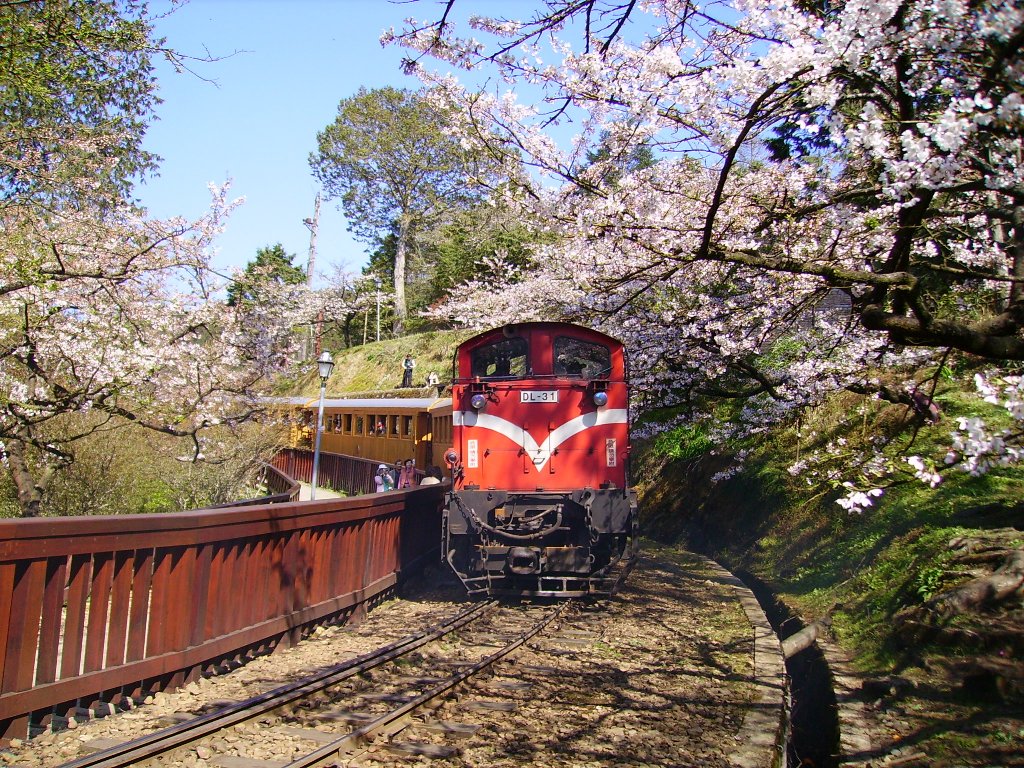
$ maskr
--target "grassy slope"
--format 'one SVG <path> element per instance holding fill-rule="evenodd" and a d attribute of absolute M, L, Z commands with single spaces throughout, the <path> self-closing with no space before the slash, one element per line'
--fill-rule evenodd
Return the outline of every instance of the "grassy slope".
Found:
<path fill-rule="evenodd" d="M 429 373 L 435 371 L 443 385 L 450 381 L 452 374 L 453 355 L 458 344 L 473 333 L 464 331 L 433 331 L 412 335 L 398 339 L 390 339 L 338 351 L 331 350 L 336 364 L 326 390 L 328 397 L 339 397 L 360 394 L 389 394 L 399 387 L 402 379 L 402 362 L 406 354 L 411 354 L 415 360 L 414 385 L 422 388 Z M 313 363 L 298 381 L 283 382 L 278 393 L 314 397 L 319 395 L 319 379 Z"/>
<path fill-rule="evenodd" d="M 1016 533 L 1024 519 L 1024 469 L 1005 469 L 977 478 L 953 472 L 936 489 L 912 480 L 888 489 L 876 507 L 861 515 L 850 515 L 834 503 L 838 491 L 820 493 L 785 470 L 811 448 L 844 439 L 848 454 L 863 448 L 860 436 L 878 427 L 894 438 L 892 444 L 925 454 L 947 444 L 957 416 L 974 397 L 948 382 L 939 397 L 946 415 L 934 427 L 915 424 L 902 406 L 878 404 L 864 414 L 853 399 L 840 398 L 803 421 L 800 439 L 794 429 L 780 429 L 748 447 L 752 452 L 741 474 L 715 484 L 710 477 L 728 465 L 726 457 L 689 451 L 689 459 L 667 459 L 664 444 L 641 446 L 636 460 L 647 533 L 663 540 L 680 541 L 718 557 L 732 567 L 749 569 L 774 587 L 807 621 L 828 616 L 835 637 L 868 677 L 897 676 L 901 690 L 876 701 L 883 733 L 895 744 L 912 744 L 928 765 L 1024 765 L 1024 719 L 1020 718 L 1021 686 L 1010 680 L 965 678 L 950 671 L 974 656 L 1009 662 L 1020 671 L 1024 640 L 1016 630 L 1024 625 L 1024 613 L 1018 600 L 975 616 L 952 616 L 923 631 L 902 620 L 941 592 L 971 578 L 973 568 L 956 560 L 950 545 L 954 540 L 997 537 L 1001 546 L 1022 547 L 1024 535 Z"/>

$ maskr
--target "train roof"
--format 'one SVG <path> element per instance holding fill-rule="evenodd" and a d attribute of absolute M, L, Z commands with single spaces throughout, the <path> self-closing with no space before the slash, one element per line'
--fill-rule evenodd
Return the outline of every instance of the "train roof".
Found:
<path fill-rule="evenodd" d="M 428 398 L 324 398 L 324 408 L 343 410 L 384 412 L 398 410 L 428 411 L 434 413 L 452 409 L 452 398 Z M 261 401 L 272 406 L 288 406 L 302 408 L 319 408 L 319 397 L 263 397 Z"/>
<path fill-rule="evenodd" d="M 483 331 L 463 341 L 460 347 L 474 347 L 479 343 L 492 337 L 508 336 L 518 332 L 527 333 L 534 331 L 549 332 L 561 330 L 578 334 L 585 337 L 601 338 L 617 346 L 622 346 L 621 341 L 605 333 L 589 327 L 569 322 L 553 321 L 525 321 L 491 328 Z"/>
<path fill-rule="evenodd" d="M 452 402 L 451 398 L 429 398 L 325 398 L 324 403 L 325 408 L 360 410 L 435 410 L 446 406 L 450 407 Z M 314 398 L 307 401 L 308 405 L 315 407 L 318 406 L 319 398 Z"/>

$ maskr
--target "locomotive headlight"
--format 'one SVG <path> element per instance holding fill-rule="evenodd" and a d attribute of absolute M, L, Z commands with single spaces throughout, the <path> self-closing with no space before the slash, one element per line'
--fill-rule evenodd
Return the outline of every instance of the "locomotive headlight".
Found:
<path fill-rule="evenodd" d="M 478 393 L 472 396 L 470 402 L 471 406 L 476 410 L 482 410 L 486 404 L 487 400 L 486 396 L 482 394 Z"/>
<path fill-rule="evenodd" d="M 597 407 L 601 407 L 605 406 L 608 402 L 608 396 L 607 392 L 603 391 L 598 391 L 593 394 L 593 402 Z"/>

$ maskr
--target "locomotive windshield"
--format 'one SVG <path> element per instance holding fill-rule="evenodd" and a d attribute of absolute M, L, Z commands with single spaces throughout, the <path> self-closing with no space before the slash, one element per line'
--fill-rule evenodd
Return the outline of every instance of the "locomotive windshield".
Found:
<path fill-rule="evenodd" d="M 564 336 L 560 336 L 555 339 L 553 348 L 554 360 L 554 375 L 564 377 L 576 377 L 586 379 L 607 378 L 611 370 L 611 354 L 609 349 L 602 344 Z"/>
<path fill-rule="evenodd" d="M 525 339 L 518 337 L 502 339 L 494 343 L 477 348 L 471 352 L 471 373 L 472 377 L 489 378 L 520 378 L 529 375 L 527 362 L 528 358 L 528 345 Z"/>

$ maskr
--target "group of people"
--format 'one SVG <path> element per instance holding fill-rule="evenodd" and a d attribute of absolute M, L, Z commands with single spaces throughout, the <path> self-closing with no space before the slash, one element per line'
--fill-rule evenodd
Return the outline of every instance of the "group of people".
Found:
<path fill-rule="evenodd" d="M 413 487 L 416 483 L 415 459 L 408 459 L 394 463 L 394 467 L 389 467 L 385 464 L 380 464 L 374 478 L 377 492 Z M 431 466 L 427 471 L 420 485 L 440 484 L 442 480 L 441 471 L 437 466 Z"/>
<path fill-rule="evenodd" d="M 402 365 L 403 371 L 402 388 L 413 387 L 413 372 L 416 366 L 415 359 L 408 353 L 404 359 Z M 427 377 L 426 385 L 435 387 L 439 386 L 439 377 L 435 372 L 431 371 Z"/>

